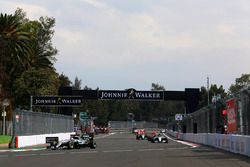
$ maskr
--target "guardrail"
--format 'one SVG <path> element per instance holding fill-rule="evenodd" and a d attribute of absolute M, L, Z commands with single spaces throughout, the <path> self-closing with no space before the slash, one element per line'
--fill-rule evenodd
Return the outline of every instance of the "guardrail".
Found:
<path fill-rule="evenodd" d="M 210 146 L 228 151 L 239 154 L 245 155 L 250 157 L 250 136 L 240 135 L 227 134 L 203 133 L 196 134 L 190 133 L 184 133 L 176 132 L 169 130 L 167 130 L 167 133 L 172 136 L 176 137 L 178 139 L 188 141 L 205 145 Z"/>

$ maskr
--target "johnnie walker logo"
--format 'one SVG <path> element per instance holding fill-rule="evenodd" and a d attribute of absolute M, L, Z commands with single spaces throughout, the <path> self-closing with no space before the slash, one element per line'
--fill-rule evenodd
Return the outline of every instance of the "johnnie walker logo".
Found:
<path fill-rule="evenodd" d="M 128 98 L 129 99 L 135 99 L 136 93 L 135 95 L 136 91 L 136 90 L 132 88 L 131 88 L 127 90 Z"/>

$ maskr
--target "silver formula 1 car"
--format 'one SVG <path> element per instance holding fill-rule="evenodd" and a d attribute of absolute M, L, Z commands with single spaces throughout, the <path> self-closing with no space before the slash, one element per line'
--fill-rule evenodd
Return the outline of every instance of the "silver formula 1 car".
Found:
<path fill-rule="evenodd" d="M 151 142 L 154 143 L 168 143 L 168 138 L 162 134 L 161 133 L 157 134 L 157 135 L 152 137 Z"/>
<path fill-rule="evenodd" d="M 96 142 L 93 137 L 87 134 L 85 134 L 81 136 L 73 135 L 71 135 L 70 139 L 60 141 L 59 142 L 58 137 L 47 137 L 46 139 L 46 143 L 50 143 L 50 145 L 49 147 L 54 150 L 57 149 L 65 149 L 63 148 L 72 149 L 76 148 L 78 149 L 82 147 L 89 147 L 95 149 L 97 145 Z"/>

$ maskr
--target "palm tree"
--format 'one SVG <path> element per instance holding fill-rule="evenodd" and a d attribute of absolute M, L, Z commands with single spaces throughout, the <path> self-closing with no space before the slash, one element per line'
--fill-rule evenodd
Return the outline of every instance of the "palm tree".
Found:
<path fill-rule="evenodd" d="M 12 60 L 17 60 L 16 63 L 20 63 L 23 67 L 27 66 L 29 63 L 29 58 L 28 56 L 32 54 L 32 50 L 30 46 L 30 42 L 31 36 L 29 32 L 27 32 L 23 31 L 21 22 L 17 19 L 20 18 L 16 15 L 14 15 L 0 14 L 0 41 L 1 55 L 1 59 L 5 61 Z"/>
<path fill-rule="evenodd" d="M 1 89 L 0 94 L 0 98 L 10 97 L 12 93 L 12 86 L 14 81 L 26 68 L 30 66 L 30 60 L 29 56 L 34 52 L 30 46 L 31 35 L 27 32 L 22 29 L 22 24 L 20 18 L 17 14 L 13 15 L 1 14 L 0 15 L 0 83 Z"/>
<path fill-rule="evenodd" d="M 17 88 L 13 86 L 17 83 L 17 79 L 21 77 L 25 72 L 34 71 L 39 72 L 39 70 L 50 70 L 55 71 L 53 65 L 55 61 L 55 56 L 57 51 L 52 45 L 51 39 L 53 35 L 54 31 L 52 29 L 55 23 L 55 19 L 51 18 L 45 18 L 41 17 L 38 21 L 30 21 L 26 16 L 25 12 L 22 11 L 22 9 L 17 9 L 13 15 L 5 14 L 0 14 L 0 86 L 4 92 L 7 92 L 9 97 L 13 96 L 12 98 L 15 103 L 16 100 L 14 95 Z M 0 100 L 3 95 L 3 91 L 0 90 Z"/>
<path fill-rule="evenodd" d="M 30 33 L 23 30 L 21 21 L 20 21 L 18 16 L 14 15 L 0 14 L 0 62 L 0 66 L 3 66 L 5 71 L 6 72 L 11 76 L 16 70 L 22 68 L 24 69 L 30 66 L 30 57 L 33 53 L 30 43 L 32 37 L 31 37 Z"/>

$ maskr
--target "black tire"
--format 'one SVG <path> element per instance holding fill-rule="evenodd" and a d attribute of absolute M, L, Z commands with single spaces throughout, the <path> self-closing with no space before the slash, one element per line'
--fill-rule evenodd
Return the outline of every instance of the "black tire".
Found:
<path fill-rule="evenodd" d="M 74 144 L 74 148 L 79 149 L 80 149 L 80 145 L 76 142 Z"/>
<path fill-rule="evenodd" d="M 90 144 L 90 148 L 95 149 L 97 146 L 96 142 L 94 141 L 93 140 Z"/>
<path fill-rule="evenodd" d="M 157 139 L 153 139 L 153 143 L 159 143 L 159 140 Z"/>
<path fill-rule="evenodd" d="M 70 149 L 74 149 L 74 142 L 69 141 L 68 144 L 68 148 Z"/>
<path fill-rule="evenodd" d="M 56 147 L 58 143 L 55 141 L 53 141 L 50 145 L 49 147 L 53 150 L 56 150 Z"/>

